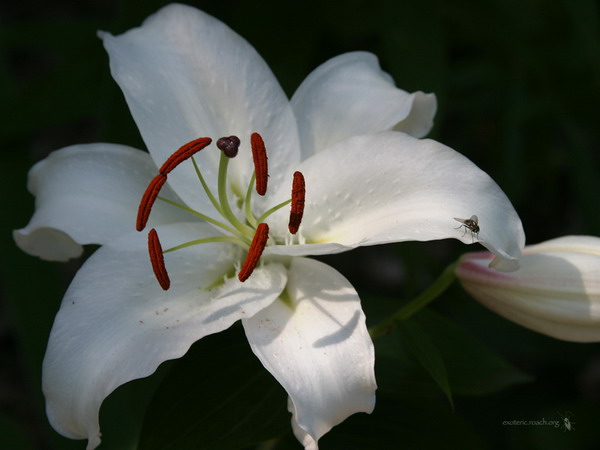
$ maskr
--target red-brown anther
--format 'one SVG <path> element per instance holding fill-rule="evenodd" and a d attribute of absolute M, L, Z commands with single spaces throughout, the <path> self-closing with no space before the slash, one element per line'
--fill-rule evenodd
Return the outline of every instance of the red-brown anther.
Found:
<path fill-rule="evenodd" d="M 230 136 L 228 137 L 223 137 L 217 140 L 216 146 L 229 158 L 232 158 L 236 156 L 238 152 L 240 143 L 240 139 L 236 136 Z"/>
<path fill-rule="evenodd" d="M 245 260 L 238 275 L 238 279 L 242 282 L 249 278 L 258 263 L 267 243 L 269 231 L 268 223 L 260 223 L 257 228 L 249 249 Z"/>
<path fill-rule="evenodd" d="M 177 166 L 210 144 L 212 140 L 206 137 L 202 137 L 189 142 L 181 147 L 168 158 L 158 171 L 165 176 L 172 171 Z"/>
<path fill-rule="evenodd" d="M 146 225 L 153 205 L 162 187 L 167 180 L 167 176 L 159 173 L 152 179 L 142 197 L 138 210 L 136 225 L 137 231 L 142 231 Z"/>
<path fill-rule="evenodd" d="M 251 136 L 251 145 L 256 177 L 256 192 L 261 196 L 265 195 L 267 189 L 268 173 L 267 155 L 264 142 L 259 133 L 253 133 Z"/>
<path fill-rule="evenodd" d="M 294 174 L 293 181 L 291 199 L 291 209 L 288 227 L 291 234 L 296 234 L 299 228 L 303 215 L 305 203 L 305 182 L 303 174 L 297 170 Z"/>
<path fill-rule="evenodd" d="M 170 280 L 165 266 L 162 248 L 156 231 L 153 227 L 148 234 L 148 247 L 150 259 L 153 271 L 159 283 L 163 290 L 168 290 L 170 286 Z"/>

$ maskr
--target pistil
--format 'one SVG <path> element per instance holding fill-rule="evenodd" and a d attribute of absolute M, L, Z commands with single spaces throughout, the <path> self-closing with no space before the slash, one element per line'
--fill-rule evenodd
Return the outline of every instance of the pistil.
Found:
<path fill-rule="evenodd" d="M 227 157 L 232 158 L 236 156 L 238 152 L 240 143 L 240 139 L 236 136 L 231 136 L 227 137 L 219 138 L 216 144 L 219 149 L 223 151 L 223 152 Z"/>
<path fill-rule="evenodd" d="M 218 174 L 218 197 L 223 217 L 229 221 L 242 235 L 247 235 L 253 231 L 252 228 L 240 221 L 232 210 L 229 201 L 228 193 L 227 172 L 230 158 L 223 152 L 220 159 Z"/>

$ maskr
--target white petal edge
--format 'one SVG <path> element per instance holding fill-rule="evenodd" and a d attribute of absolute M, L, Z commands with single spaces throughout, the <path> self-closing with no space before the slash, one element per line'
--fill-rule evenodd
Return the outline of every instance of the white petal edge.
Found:
<path fill-rule="evenodd" d="M 251 318 L 242 321 L 252 350 L 271 374 L 277 379 L 287 392 L 291 401 L 292 423 L 296 436 L 307 449 L 316 449 L 318 440 L 334 426 L 356 412 L 372 412 L 375 403 L 374 348 L 366 326 L 358 295 L 349 282 L 333 268 L 315 260 L 303 258 L 294 258 L 288 271 L 288 282 L 284 295 L 285 301 L 281 300 L 275 302 Z"/>
<path fill-rule="evenodd" d="M 543 334 L 562 340 L 573 342 L 600 342 L 600 319 L 596 316 L 594 323 L 580 323 L 564 321 L 557 317 L 553 320 L 546 317 L 538 317 L 527 312 L 522 307 L 506 304 L 500 304 L 503 298 L 496 298 L 493 302 L 489 297 L 485 300 L 478 298 L 479 302 L 499 315 L 517 324 Z M 566 307 L 563 311 L 568 311 L 568 306 L 564 301 L 563 308 Z M 472 292 L 473 297 L 477 298 L 477 292 Z M 470 293 L 472 289 L 467 289 Z M 540 297 L 540 301 L 545 300 Z"/>
<path fill-rule="evenodd" d="M 437 106 L 435 95 L 418 92 L 412 94 L 396 87 L 390 76 L 381 70 L 376 56 L 367 52 L 353 52 L 337 56 L 327 61 L 314 70 L 303 82 L 292 97 L 291 104 L 298 121 L 302 151 L 304 159 L 351 136 L 372 133 L 396 128 L 419 137 L 426 135 L 433 125 L 433 119 Z"/>
<path fill-rule="evenodd" d="M 299 160 L 300 150 L 296 123 L 288 99 L 267 65 L 253 47 L 223 23 L 195 8 L 180 4 L 170 4 L 146 19 L 142 26 L 118 36 L 100 33 L 110 57 L 111 72 L 124 94 L 135 121 L 149 150 L 157 165 L 161 165 L 179 146 L 199 137 L 211 137 L 214 141 L 223 136 L 237 135 L 241 140 L 240 152 L 230 166 L 230 175 L 235 188 L 243 195 L 253 171 L 249 141 L 251 132 L 260 132 L 269 150 L 270 185 L 275 186 L 280 182 L 283 172 Z M 206 213 L 212 210 L 212 205 L 200 189 L 191 163 L 178 168 L 171 185 L 189 206 Z M 221 152 L 213 145 L 198 153 L 197 159 L 209 186 L 216 186 L 217 163 Z"/>
<path fill-rule="evenodd" d="M 600 256 L 600 238 L 595 236 L 573 235 L 568 236 L 563 236 L 536 244 L 528 245 L 523 253 L 528 254 L 556 252 L 565 252 L 585 254 Z"/>
<path fill-rule="evenodd" d="M 36 210 L 27 226 L 12 233 L 16 242 L 23 251 L 47 260 L 63 261 L 80 256 L 84 244 L 105 244 L 134 230 L 139 202 L 147 185 L 157 171 L 148 153 L 125 146 L 113 144 L 97 143 L 70 146 L 54 152 L 31 168 L 28 179 L 28 189 L 36 198 Z M 149 226 L 181 220 L 185 216 L 177 209 L 158 201 L 151 215 Z M 173 200 L 179 200 L 167 184 L 160 194 Z"/>
<path fill-rule="evenodd" d="M 250 317 L 273 302 L 284 288 L 286 281 L 285 268 L 278 264 L 266 264 L 257 268 L 244 284 L 233 278 L 225 279 L 225 275 L 232 270 L 239 257 L 237 249 L 227 244 L 207 244 L 165 254 L 166 265 L 171 277 L 171 289 L 165 292 L 159 286 L 152 272 L 148 258 L 145 234 L 136 233 L 99 249 L 84 265 L 69 287 L 54 323 L 43 365 L 43 389 L 46 399 L 48 419 L 58 432 L 69 438 L 88 438 L 88 450 L 100 444 L 98 412 L 102 402 L 114 389 L 128 381 L 150 375 L 164 361 L 182 356 L 194 342 L 207 335 L 224 330 L 241 318 Z M 214 235 L 214 230 L 206 224 L 174 224 L 156 227 L 165 248 L 193 239 Z M 225 283 L 212 289 L 206 289 L 219 280 Z"/>
<path fill-rule="evenodd" d="M 510 265 L 515 265 L 525 244 L 525 238 L 521 221 L 506 195 L 490 177 L 464 156 L 444 145 L 429 139 L 420 140 L 400 132 L 389 131 L 370 135 L 352 137 L 302 162 L 297 169 L 303 173 L 306 181 L 306 205 L 297 240 L 305 245 L 281 245 L 268 250 L 273 253 L 298 255 L 309 254 L 314 243 L 316 252 L 323 253 L 369 245 L 416 240 L 421 241 L 454 238 L 468 244 L 479 242 Z M 272 232 L 283 243 L 290 237 L 287 231 L 288 211 L 279 211 L 269 218 Z M 477 238 L 464 230 L 454 218 L 467 218 L 478 215 L 480 230 Z M 280 190 L 279 200 L 289 196 L 289 190 Z"/>

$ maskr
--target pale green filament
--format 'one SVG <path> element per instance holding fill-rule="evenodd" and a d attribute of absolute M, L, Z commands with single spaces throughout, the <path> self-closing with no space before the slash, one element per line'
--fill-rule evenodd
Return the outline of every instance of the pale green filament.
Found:
<path fill-rule="evenodd" d="M 216 220 L 206 215 L 179 203 L 160 196 L 158 196 L 158 199 L 188 212 L 233 234 L 240 236 L 240 232 L 234 228 L 231 227 L 226 224 Z"/>
<path fill-rule="evenodd" d="M 193 155 L 191 159 L 198 178 L 202 185 L 205 192 L 213 205 L 218 212 L 223 216 L 223 214 L 220 206 L 213 194 L 202 175 Z"/>
<path fill-rule="evenodd" d="M 205 238 L 191 241 L 175 246 L 163 251 L 163 253 L 166 253 L 185 248 L 192 246 L 197 245 L 208 243 L 224 242 L 228 242 L 236 244 L 248 249 L 248 244 L 241 240 L 235 237 L 231 236 L 219 236 L 217 237 Z"/>
<path fill-rule="evenodd" d="M 232 243 L 248 250 L 258 225 L 264 222 L 266 218 L 283 207 L 291 203 L 291 199 L 285 201 L 268 210 L 257 219 L 252 212 L 252 197 L 256 179 L 256 173 L 252 174 L 244 199 L 239 201 L 239 206 L 243 211 L 246 224 L 240 221 L 231 208 L 228 195 L 227 171 L 230 158 L 221 152 L 218 171 L 217 196 L 213 194 L 201 172 L 197 163 L 193 157 L 191 158 L 197 176 L 208 198 L 215 209 L 222 217 L 224 221 L 217 220 L 180 203 L 158 196 L 160 200 L 190 213 L 197 217 L 218 227 L 231 235 L 210 237 L 194 240 L 175 246 L 163 251 L 163 253 L 167 253 L 197 245 L 209 243 Z M 270 237 L 269 242 L 274 243 Z"/>
<path fill-rule="evenodd" d="M 257 223 L 262 223 L 266 218 L 278 210 L 287 205 L 291 203 L 292 199 L 289 199 L 273 207 L 267 211 L 257 219 Z"/>
<path fill-rule="evenodd" d="M 256 175 L 255 172 L 253 172 L 246 194 L 244 202 L 244 209 L 245 217 L 248 223 L 255 229 L 259 223 L 254 216 L 251 210 L 251 204 L 252 192 L 254 188 Z"/>

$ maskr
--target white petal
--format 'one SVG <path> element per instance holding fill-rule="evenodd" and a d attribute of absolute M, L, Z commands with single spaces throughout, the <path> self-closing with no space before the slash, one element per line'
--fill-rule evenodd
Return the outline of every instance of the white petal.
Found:
<path fill-rule="evenodd" d="M 576 255 L 580 254 L 583 255 L 587 254 L 591 255 L 600 256 L 600 237 L 579 235 L 571 235 L 567 236 L 564 236 L 539 243 L 538 244 L 528 245 L 524 253 L 529 254 L 558 252 Z"/>
<path fill-rule="evenodd" d="M 476 299 L 495 312 L 523 326 L 559 339 L 578 342 L 600 342 L 600 238 L 589 236 L 566 236 L 538 244 L 525 247 L 520 263 L 522 267 L 517 271 L 509 274 L 499 273 L 487 267 L 491 256 L 488 252 L 469 253 L 461 257 L 456 273 L 464 288 Z"/>
<path fill-rule="evenodd" d="M 348 245 L 344 245 L 336 243 L 319 243 L 317 244 L 306 244 L 284 245 L 273 245 L 266 248 L 264 252 L 265 255 L 270 255 L 303 256 L 334 254 L 352 250 L 356 246 Z"/>
<path fill-rule="evenodd" d="M 461 154 L 433 140 L 419 140 L 400 132 L 384 132 L 376 134 L 350 138 L 323 152 L 318 153 L 298 166 L 306 181 L 306 205 L 299 233 L 306 242 L 305 251 L 310 252 L 310 244 L 336 243 L 351 248 L 359 246 L 413 240 L 424 241 L 448 238 L 456 238 L 468 244 L 478 241 L 500 257 L 510 260 L 517 260 L 525 240 L 521 221 L 505 194 L 491 178 Z M 272 232 L 282 242 L 286 240 L 289 209 L 283 209 L 268 219 Z M 480 230 L 477 236 L 464 229 L 454 218 L 469 218 L 473 215 L 478 215 Z M 286 246 L 271 249 L 273 253 L 286 254 Z M 289 254 L 304 254 L 289 246 Z M 282 190 L 279 197 L 289 196 L 289 190 Z"/>
<path fill-rule="evenodd" d="M 418 91 L 411 95 L 414 97 L 411 110 L 410 115 L 396 125 L 393 130 L 404 132 L 418 138 L 421 138 L 427 135 L 433 126 L 434 117 L 437 110 L 437 99 L 435 94 L 429 93 L 429 94 Z"/>
<path fill-rule="evenodd" d="M 43 388 L 47 404 L 47 414 L 54 428 L 69 438 L 89 438 L 89 448 L 95 448 L 99 443 L 98 411 L 103 400 L 117 387 L 131 380 L 151 375 L 162 361 L 181 357 L 193 343 L 204 336 L 224 330 L 240 318 L 250 317 L 274 301 L 284 288 L 286 281 L 285 269 L 279 264 L 268 264 L 258 268 L 244 284 L 235 278 L 223 279 L 237 260 L 237 250 L 226 244 L 207 244 L 165 254 L 166 265 L 172 280 L 170 291 L 163 291 L 154 278 L 148 259 L 145 233 L 138 233 L 132 236 L 126 236 L 112 244 L 101 248 L 89 259 L 78 273 L 66 294 L 53 326 L 43 367 Z M 214 235 L 212 228 L 205 224 L 174 224 L 156 228 L 165 248 L 193 239 Z M 210 289 L 220 280 L 222 284 Z"/>
<path fill-rule="evenodd" d="M 220 21 L 194 8 L 179 4 L 173 4 L 165 7 L 147 19 L 142 26 L 116 37 L 106 33 L 101 34 L 110 57 L 111 72 L 123 91 L 129 107 L 150 152 L 158 165 L 162 164 L 174 150 L 193 139 L 204 136 L 215 139 L 236 134 L 242 141 L 240 152 L 230 166 L 238 188 L 244 193 L 253 169 L 249 146 L 250 133 L 260 132 L 270 152 L 269 159 L 272 185 L 276 185 L 283 170 L 299 160 L 299 145 L 295 120 L 288 99 L 265 62 L 247 42 Z M 189 205 L 205 212 L 210 205 L 203 192 L 199 192 L 196 176 L 190 163 L 179 169 L 172 182 L 176 191 Z M 204 175 L 211 186 L 215 185 L 216 165 L 220 152 L 214 145 L 200 152 L 198 159 Z"/>
<path fill-rule="evenodd" d="M 34 166 L 29 173 L 28 188 L 36 198 L 36 210 L 27 227 L 14 231 L 14 238 L 20 248 L 28 253 L 48 260 L 63 261 L 80 255 L 84 244 L 104 244 L 134 230 L 139 202 L 148 183 L 157 172 L 156 167 L 147 153 L 125 146 L 101 143 L 71 146 L 54 152 Z M 150 225 L 173 222 L 185 217 L 176 208 L 157 202 L 151 216 Z M 160 194 L 173 199 L 178 199 L 167 185 Z"/>
<path fill-rule="evenodd" d="M 303 155 L 304 159 L 350 136 L 372 133 L 396 128 L 421 138 L 431 129 L 437 105 L 435 95 L 418 92 L 411 94 L 395 87 L 390 75 L 382 71 L 375 55 L 365 52 L 352 52 L 335 57 L 326 62 L 313 71 L 300 86 L 292 98 L 292 106 L 298 120 Z"/>
<path fill-rule="evenodd" d="M 318 450 L 318 440 L 309 434 L 309 433 L 299 426 L 294 417 L 292 417 L 291 423 L 293 432 L 298 441 L 299 441 L 305 450 Z M 296 412 L 295 409 L 295 405 L 290 397 L 288 397 L 287 407 L 289 412 L 294 416 Z"/>
<path fill-rule="evenodd" d="M 365 324 L 365 319 L 357 293 L 347 280 L 331 267 L 312 259 L 294 258 L 288 273 L 288 283 L 282 300 L 277 301 L 251 318 L 242 320 L 251 347 L 263 364 L 284 387 L 291 398 L 292 420 L 296 436 L 307 448 L 316 448 L 316 441 L 334 426 L 356 412 L 371 412 L 374 408 L 376 384 L 374 374 L 374 348 Z"/>
<path fill-rule="evenodd" d="M 510 305 L 505 305 L 498 307 L 495 302 L 487 303 L 481 302 L 491 310 L 508 319 L 522 326 L 557 339 L 573 342 L 600 342 L 600 320 L 595 316 L 595 323 L 590 324 L 571 322 L 559 319 L 550 320 L 544 317 L 538 317 L 526 311 L 519 307 L 514 307 Z M 539 299 L 541 302 L 545 299 Z"/>

